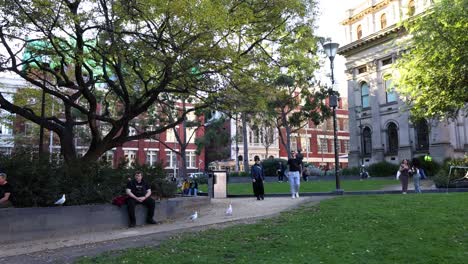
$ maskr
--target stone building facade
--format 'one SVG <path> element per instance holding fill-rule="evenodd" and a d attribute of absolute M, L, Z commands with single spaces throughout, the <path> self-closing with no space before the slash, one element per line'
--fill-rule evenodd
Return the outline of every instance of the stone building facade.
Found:
<path fill-rule="evenodd" d="M 342 23 L 345 29 L 346 42 L 337 52 L 346 58 L 346 71 L 349 101 L 350 145 L 349 160 L 350 166 L 355 166 L 385 161 L 397 163 L 404 159 L 408 159 L 429 153 L 435 160 L 440 162 L 447 158 L 454 157 L 460 157 L 466 154 L 468 150 L 468 119 L 462 116 L 455 121 L 422 120 L 413 123 L 410 118 L 409 108 L 394 90 L 392 80 L 397 74 L 392 66 L 403 50 L 400 43 L 411 38 L 402 28 L 398 22 L 421 14 L 431 7 L 431 1 L 425 0 L 367 0 L 355 8 L 347 11 L 346 18 Z"/>

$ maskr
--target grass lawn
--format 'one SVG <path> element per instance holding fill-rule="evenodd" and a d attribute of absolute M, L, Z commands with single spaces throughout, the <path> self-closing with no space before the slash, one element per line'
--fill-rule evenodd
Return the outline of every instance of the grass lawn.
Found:
<path fill-rule="evenodd" d="M 468 194 L 463 193 L 447 194 L 397 195 L 347 196 L 324 201 L 318 206 L 307 205 L 274 218 L 261 221 L 255 224 L 234 226 L 221 230 L 211 230 L 183 235 L 165 242 L 157 248 L 147 248 L 125 251 L 119 256 L 102 256 L 96 259 L 83 259 L 80 263 L 271 263 L 380 263 L 408 263 L 415 264 L 468 263 Z"/>
<path fill-rule="evenodd" d="M 399 184 L 399 181 L 386 179 L 370 179 L 365 181 L 353 180 L 341 180 L 341 187 L 346 191 L 375 190 L 379 190 L 386 186 Z M 326 180 L 328 181 L 315 181 L 301 182 L 300 191 L 303 192 L 329 192 L 335 190 L 335 181 Z M 277 183 L 279 182 L 268 182 L 264 184 L 265 192 L 268 196 L 269 193 L 290 193 L 290 187 L 289 182 Z M 252 183 L 230 183 L 228 186 L 228 194 L 253 194 Z M 200 191 L 207 192 L 207 185 L 200 185 Z"/>

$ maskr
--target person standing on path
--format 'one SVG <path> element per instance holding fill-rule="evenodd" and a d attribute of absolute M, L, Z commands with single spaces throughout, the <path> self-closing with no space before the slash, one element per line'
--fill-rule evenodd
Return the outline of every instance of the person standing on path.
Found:
<path fill-rule="evenodd" d="M 156 221 L 153 219 L 155 207 L 155 201 L 151 197 L 151 190 L 149 186 L 143 179 L 142 172 L 138 171 L 135 174 L 134 179 L 128 182 L 126 189 L 126 192 L 128 196 L 127 203 L 128 213 L 130 222 L 129 223 L 129 227 L 135 227 L 136 223 L 135 212 L 135 208 L 136 204 L 143 204 L 148 210 L 147 214 L 146 223 L 151 224 L 156 224 Z"/>
<path fill-rule="evenodd" d="M 420 185 L 421 174 L 420 173 L 421 168 L 419 160 L 417 158 L 413 158 L 412 161 L 411 173 L 413 176 L 413 180 L 414 188 L 416 193 L 422 193 Z"/>
<path fill-rule="evenodd" d="M 265 179 L 263 167 L 260 164 L 260 160 L 259 156 L 255 156 L 254 159 L 255 163 L 251 168 L 251 174 L 253 186 L 253 190 L 255 197 L 256 195 L 257 200 L 264 200 L 264 181 Z"/>
<path fill-rule="evenodd" d="M 400 179 L 402 187 L 402 194 L 407 194 L 408 185 L 408 181 L 410 169 L 409 161 L 406 159 L 404 159 L 401 164 L 399 169 L 400 173 L 399 179 Z"/>
<path fill-rule="evenodd" d="M 288 160 L 289 174 L 289 179 L 291 191 L 292 199 L 299 198 L 300 179 L 300 175 L 302 174 L 302 159 L 297 157 L 297 156 L 294 151 L 291 151 L 291 156 Z"/>

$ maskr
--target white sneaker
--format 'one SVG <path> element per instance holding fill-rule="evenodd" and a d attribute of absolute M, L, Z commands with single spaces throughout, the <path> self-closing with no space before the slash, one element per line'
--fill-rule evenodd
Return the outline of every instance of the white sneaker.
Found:
<path fill-rule="evenodd" d="M 297 192 L 295 194 L 297 199 L 298 197 L 299 199 L 299 193 Z"/>
<path fill-rule="evenodd" d="M 292 194 L 291 198 L 294 199 L 296 198 L 295 194 Z"/>

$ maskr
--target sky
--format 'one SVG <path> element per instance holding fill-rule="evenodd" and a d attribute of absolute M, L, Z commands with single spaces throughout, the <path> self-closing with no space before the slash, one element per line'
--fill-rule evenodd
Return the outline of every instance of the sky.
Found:
<path fill-rule="evenodd" d="M 342 46 L 346 44 L 345 41 L 344 29 L 340 22 L 344 20 L 346 10 L 357 6 L 366 0 L 318 0 L 320 13 L 317 23 L 318 28 L 316 32 L 318 35 L 331 38 L 333 42 L 337 42 Z M 347 97 L 347 85 L 344 72 L 345 68 L 345 58 L 339 55 L 338 54 L 334 61 L 335 88 L 339 91 L 341 95 Z M 330 73 L 330 66 L 327 59 L 327 64 L 322 67 L 321 72 L 328 74 Z"/>

